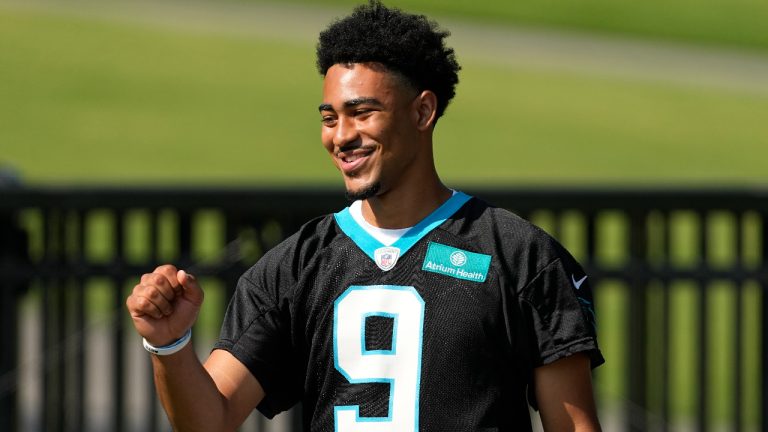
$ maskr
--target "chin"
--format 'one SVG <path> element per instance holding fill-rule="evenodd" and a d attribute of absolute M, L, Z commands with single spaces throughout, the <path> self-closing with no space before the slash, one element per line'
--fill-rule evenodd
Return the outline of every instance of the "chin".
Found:
<path fill-rule="evenodd" d="M 380 189 L 380 182 L 374 182 L 374 183 L 362 186 L 355 189 L 352 189 L 348 187 L 345 194 L 347 199 L 351 202 L 359 200 L 364 200 L 372 197 L 377 195 Z"/>

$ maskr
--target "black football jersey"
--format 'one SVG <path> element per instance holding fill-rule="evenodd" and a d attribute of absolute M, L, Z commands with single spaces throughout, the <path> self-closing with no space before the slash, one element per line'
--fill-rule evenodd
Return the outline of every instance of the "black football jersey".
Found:
<path fill-rule="evenodd" d="M 389 247 L 378 242 L 352 219 L 348 209 L 312 221 L 268 253 L 242 276 L 227 312 L 216 348 L 229 351 L 249 368 L 267 393 L 258 409 L 269 418 L 302 400 L 305 431 L 530 431 L 527 390 L 535 368 L 580 351 L 589 354 L 595 367 L 603 361 L 597 345 L 591 290 L 583 270 L 558 243 L 539 229 L 511 213 L 458 192 L 444 204 Z"/>

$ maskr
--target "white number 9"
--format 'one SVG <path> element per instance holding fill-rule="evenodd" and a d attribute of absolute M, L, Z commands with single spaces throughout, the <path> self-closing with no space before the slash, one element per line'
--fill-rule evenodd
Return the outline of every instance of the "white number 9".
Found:
<path fill-rule="evenodd" d="M 424 301 L 413 287 L 381 285 L 377 286 L 351 286 L 334 302 L 334 322 L 333 335 L 335 368 L 352 384 L 371 383 L 388 383 L 390 388 L 388 417 L 359 417 L 360 405 L 335 407 L 335 431 L 340 432 L 418 431 L 419 400 L 424 312 Z M 365 339 L 365 320 L 371 316 L 383 316 L 394 320 L 391 350 L 366 350 Z"/>

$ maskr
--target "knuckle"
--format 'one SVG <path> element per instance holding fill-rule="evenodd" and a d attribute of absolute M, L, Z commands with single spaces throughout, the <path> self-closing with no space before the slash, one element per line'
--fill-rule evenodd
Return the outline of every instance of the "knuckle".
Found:
<path fill-rule="evenodd" d="M 165 265 L 158 266 L 155 270 L 155 272 L 168 274 L 172 273 L 176 274 L 177 270 L 175 266 L 170 264 L 163 264 Z"/>
<path fill-rule="evenodd" d="M 148 293 L 149 299 L 150 300 L 154 302 L 155 301 L 159 301 L 163 299 L 163 297 L 161 293 L 157 289 L 153 289 Z"/>
<path fill-rule="evenodd" d="M 151 273 L 147 278 L 147 282 L 150 284 L 157 286 L 162 286 L 165 282 L 166 284 L 166 278 L 162 274 L 156 273 Z"/>
<path fill-rule="evenodd" d="M 138 309 L 143 310 L 144 310 L 148 309 L 151 304 L 151 302 L 145 297 L 138 297 L 135 301 L 135 303 Z"/>

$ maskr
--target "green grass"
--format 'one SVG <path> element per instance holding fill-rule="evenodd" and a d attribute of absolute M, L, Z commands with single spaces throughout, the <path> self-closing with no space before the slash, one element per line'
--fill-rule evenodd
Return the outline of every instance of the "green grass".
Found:
<path fill-rule="evenodd" d="M 28 182 L 154 183 L 158 182 L 243 183 L 255 184 L 337 182 L 337 176 L 320 145 L 316 107 L 320 100 L 320 79 L 314 70 L 312 46 L 194 34 L 56 16 L 52 14 L 0 11 L 0 163 L 14 165 Z M 653 183 L 681 182 L 742 183 L 766 181 L 768 153 L 768 127 L 763 120 L 768 110 L 768 95 L 601 78 L 573 73 L 557 73 L 466 62 L 457 96 L 436 131 L 436 152 L 440 171 L 450 183 L 572 182 L 595 183 L 614 182 Z"/>
<path fill-rule="evenodd" d="M 662 39 L 674 39 L 692 42 L 745 46 L 761 50 L 768 50 L 768 34 L 765 30 L 765 24 L 768 20 L 768 2 L 760 0 L 709 0 L 705 2 L 693 0 L 652 0 L 644 1 L 618 0 L 525 0 L 511 1 L 497 0 L 477 2 L 469 2 L 461 0 L 389 0 L 385 4 L 430 15 L 434 14 L 501 24 L 520 24 L 555 27 L 632 35 Z M 360 0 L 324 0 L 325 4 L 353 6 L 364 2 Z M 294 0 L 295 3 L 311 3 L 306 0 Z"/>
<path fill-rule="evenodd" d="M 530 179 L 558 183 L 575 180 L 585 182 L 625 181 L 639 182 L 742 181 L 766 179 L 766 160 L 755 156 L 765 154 L 768 132 L 760 118 L 768 112 L 768 99 L 763 97 L 681 88 L 667 85 L 600 79 L 585 76 L 490 68 L 470 64 L 465 69 L 462 86 L 455 105 L 449 108 L 450 119 L 439 125 L 437 150 L 439 166 L 457 180 L 495 182 Z M 475 156 L 468 162 L 466 153 Z"/>
<path fill-rule="evenodd" d="M 316 108 L 321 80 L 314 71 L 311 48 L 179 34 L 44 15 L 0 12 L 0 116 L 2 124 L 0 161 L 16 165 L 30 181 L 67 181 L 150 182 L 191 180 L 229 182 L 258 179 L 272 182 L 315 179 L 328 171 L 319 142 Z M 283 162 L 298 164 L 297 169 L 287 169 Z"/>

